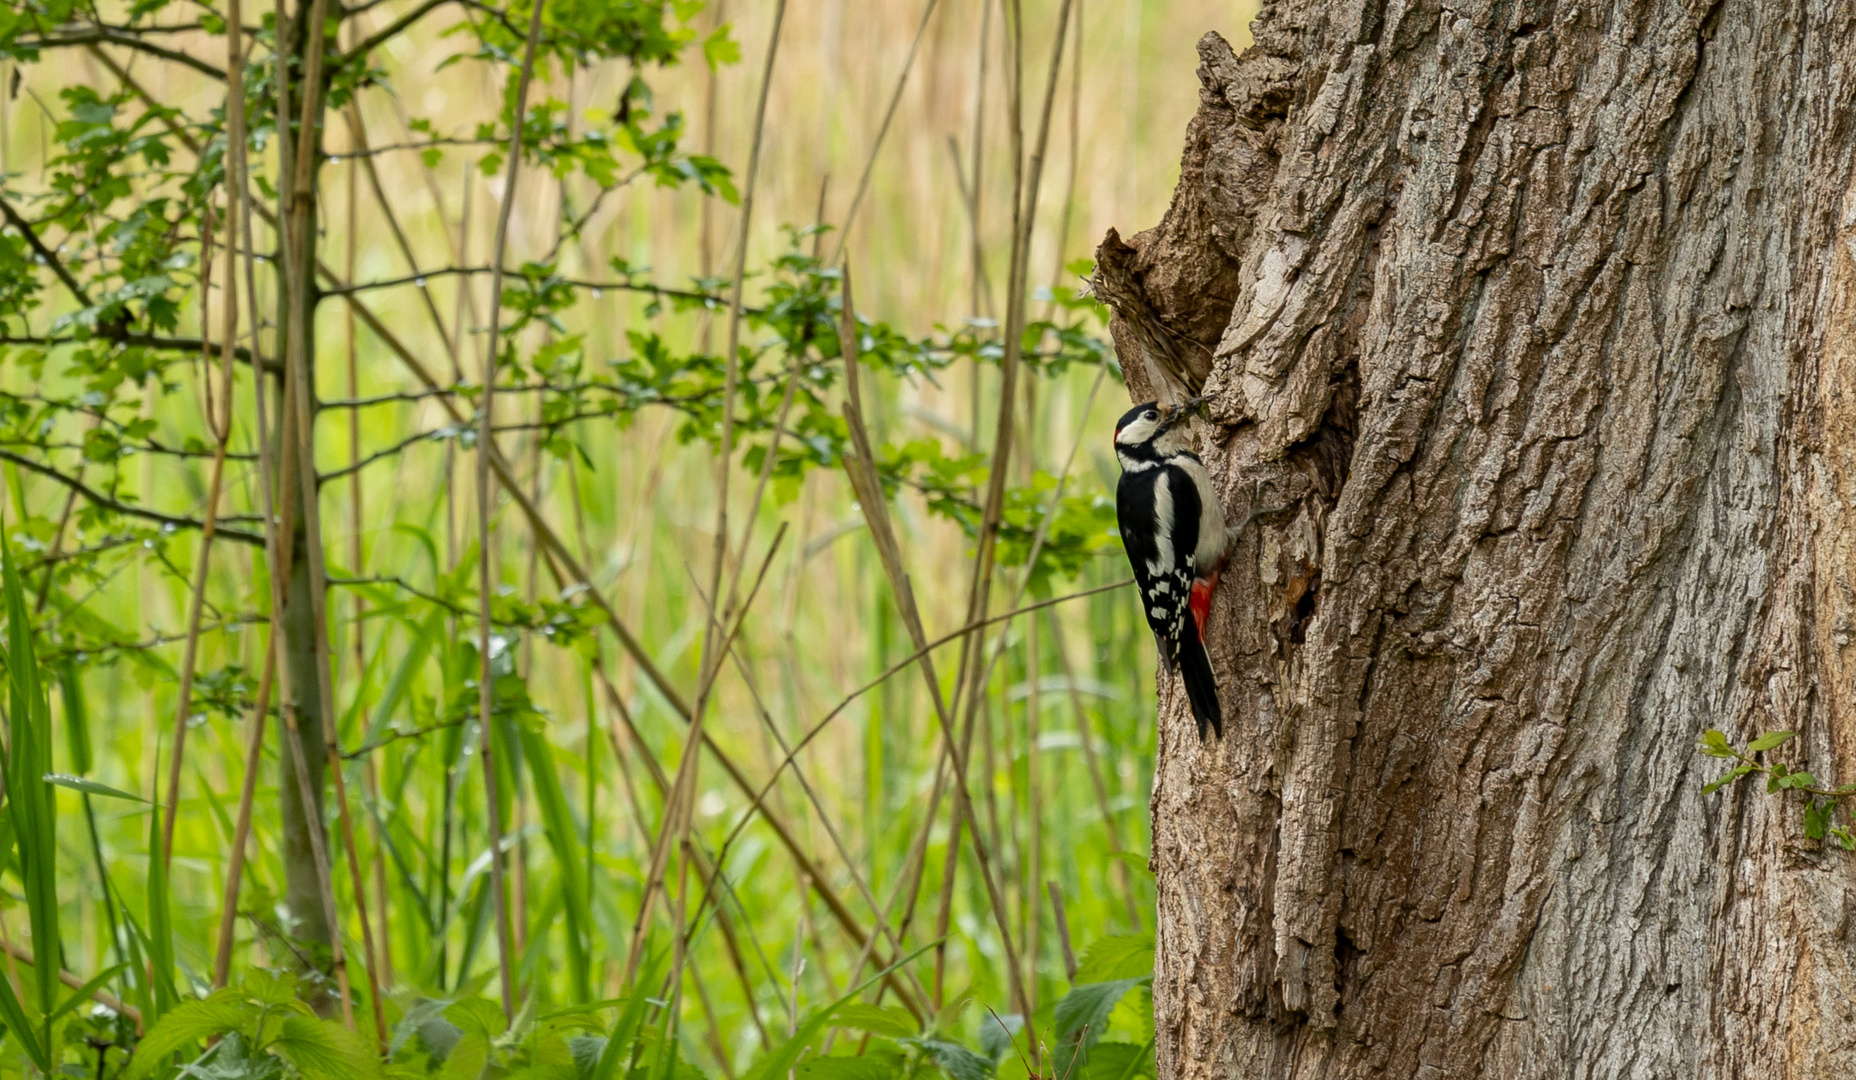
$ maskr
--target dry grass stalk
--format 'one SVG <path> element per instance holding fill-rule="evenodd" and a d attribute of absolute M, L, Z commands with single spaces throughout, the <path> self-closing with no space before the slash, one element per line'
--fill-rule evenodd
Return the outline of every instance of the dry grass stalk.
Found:
<path fill-rule="evenodd" d="M 143 1020 L 141 1011 L 100 987 L 94 987 L 89 992 L 92 999 L 132 1021 L 139 1037 L 143 1032 Z M 3 945 L 10 964 L 14 961 L 30 966 L 36 966 L 34 955 L 28 948 L 8 940 Z M 58 973 L 59 980 L 73 990 L 83 989 L 89 984 L 79 976 L 61 968 Z"/>
<path fill-rule="evenodd" d="M 235 826 L 230 848 L 214 957 L 213 985 L 216 990 L 227 985 L 235 939 L 237 908 L 245 860 L 245 851 L 250 839 L 254 798 L 262 763 L 264 733 L 276 669 L 276 642 L 268 634 L 264 648 L 265 659 L 254 705 L 244 761 Z"/>
<path fill-rule="evenodd" d="M 1021 0 L 1011 0 L 1006 24 L 1011 48 L 1010 104 L 1014 183 L 1012 211 L 1012 244 L 1004 334 L 999 414 L 969 601 L 968 623 L 983 619 L 988 606 L 996 544 L 1012 444 L 1016 384 L 1021 364 L 1027 298 L 1028 260 L 1038 194 L 1059 73 L 1073 0 L 1065 0 L 1059 10 L 1049 75 L 1035 146 L 1028 160 L 1025 155 L 1022 122 L 1024 26 Z M 965 685 L 967 717 L 955 763 L 957 790 L 965 791 L 965 769 L 988 664 L 980 664 L 984 632 L 976 632 L 962 651 L 956 693 Z M 952 911 L 951 871 L 958 867 L 955 854 L 950 852 L 937 920 L 937 932 L 945 933 Z M 1016 978 L 1017 958 L 1008 946 L 1008 962 L 1014 971 L 1015 1000 L 1026 1016 L 1031 1012 L 1022 979 Z M 961 823 L 971 820 L 970 800 L 962 799 L 955 806 L 956 823 L 949 845 L 958 845 Z M 984 877 L 990 881 L 984 845 L 977 829 L 973 831 L 976 857 Z M 937 983 L 945 962 L 945 950 L 937 951 Z M 999 919 L 1003 922 L 1003 900 L 995 899 Z M 998 892 L 995 883 L 989 885 L 989 896 Z"/>
<path fill-rule="evenodd" d="M 1057 881 L 1051 880 L 1046 883 L 1052 907 L 1053 919 L 1060 945 L 1067 978 L 1074 984 L 1078 970 L 1061 890 Z"/>
<path fill-rule="evenodd" d="M 1061 627 L 1053 625 L 1053 643 L 1065 679 L 1068 696 L 1072 709 L 1077 737 L 1081 748 L 1109 846 L 1109 852 L 1121 884 L 1126 917 L 1131 927 L 1138 930 L 1143 924 L 1138 911 L 1133 875 L 1125 861 L 1118 856 L 1126 851 L 1090 730 L 1089 718 L 1083 705 Z"/>
<path fill-rule="evenodd" d="M 514 960 L 504 883 L 501 822 L 493 751 L 494 693 L 491 645 L 493 579 L 491 458 L 496 456 L 493 426 L 497 359 L 500 348 L 500 326 L 503 265 L 521 160 L 523 127 L 544 5 L 543 0 L 534 0 L 517 88 L 505 175 L 492 251 L 491 311 L 480 408 L 477 465 L 478 552 L 481 613 L 479 619 L 479 694 L 480 750 L 486 786 L 486 802 L 490 836 L 490 868 L 498 938 L 501 1002 L 506 1019 L 513 1020 L 515 1007 Z M 507 486 L 518 488 L 511 476 Z"/>
<path fill-rule="evenodd" d="M 178 812 L 180 783 L 207 580 L 210 572 L 212 546 L 217 520 L 231 420 L 233 345 L 237 317 L 235 265 L 232 244 L 226 244 L 228 269 L 226 288 L 224 347 L 220 376 L 219 409 L 215 412 L 209 351 L 210 297 L 212 262 L 212 221 L 210 210 L 203 216 L 201 247 L 201 334 L 206 418 L 215 442 L 195 576 L 190 590 L 188 622 L 181 668 L 176 721 L 171 746 L 165 816 L 162 823 L 162 860 L 171 861 L 173 835 Z M 228 188 L 227 224 L 230 230 L 236 211 L 236 195 Z"/>
<path fill-rule="evenodd" d="M 894 595 L 913 644 L 920 652 L 927 643 L 914 596 L 888 514 L 887 502 L 875 471 L 875 459 L 863 418 L 857 374 L 857 339 L 850 273 L 847 265 L 842 274 L 841 322 L 840 337 L 847 379 L 846 417 L 856 455 L 845 460 Z M 956 822 L 949 839 L 950 849 L 957 843 L 960 814 L 971 814 L 971 800 L 966 781 L 966 747 L 957 745 L 952 711 L 942 695 L 931 657 L 923 651 L 919 662 L 939 719 L 953 770 Z M 1028 999 L 1022 984 L 1007 912 L 984 845 L 976 836 L 975 851 L 1003 949 L 1007 957 L 1014 999 L 1022 1009 Z M 945 938 L 945 923 L 937 924 L 937 936 Z M 939 1005 L 939 976 L 934 1003 Z"/>
<path fill-rule="evenodd" d="M 777 0 L 763 71 L 746 177 L 742 190 L 726 347 L 722 429 L 717 468 L 717 505 L 710 596 L 718 595 L 728 557 L 729 537 L 728 513 L 729 479 L 732 469 L 735 399 L 739 381 L 739 347 L 747 257 L 768 97 L 786 8 L 785 0 Z M 715 646 L 723 633 L 721 623 L 733 613 L 726 608 L 711 612 L 705 627 L 695 709 L 689 712 L 689 730 L 658 835 L 654 843 L 643 894 L 628 951 L 625 982 L 628 986 L 635 976 L 656 890 L 663 882 L 672 836 L 682 848 L 687 849 L 709 697 L 721 663 Z M 677 945 L 672 971 L 680 971 L 684 963 L 683 940 L 684 895 L 679 889 L 676 912 Z"/>
<path fill-rule="evenodd" d="M 228 100 L 228 186 L 239 213 L 227 216 L 242 233 L 243 264 L 245 292 L 255 317 L 249 317 L 249 352 L 253 359 L 256 439 L 260 454 L 267 557 L 271 556 L 273 585 L 276 568 L 289 560 L 274 558 L 277 541 L 269 498 L 272 471 L 268 463 L 270 439 L 265 429 L 259 320 L 255 316 L 257 305 L 255 257 L 248 182 L 245 130 L 244 59 L 239 0 L 228 0 Z M 245 852 L 251 831 L 251 821 L 271 691 L 278 668 L 278 640 L 273 628 L 264 646 L 265 663 L 254 708 L 241 783 L 237 821 L 230 853 L 214 959 L 214 987 L 223 988 L 228 980 Z M 235 338 L 236 312 L 232 311 L 224 337 L 229 351 Z"/>
<path fill-rule="evenodd" d="M 926 0 L 922 14 L 877 133 L 867 157 L 852 199 L 839 230 L 831 262 L 840 261 L 857 213 L 868 190 L 876 162 L 901 100 L 918 53 L 922 38 L 936 9 L 938 0 Z M 821 221 L 823 195 L 821 190 Z"/>

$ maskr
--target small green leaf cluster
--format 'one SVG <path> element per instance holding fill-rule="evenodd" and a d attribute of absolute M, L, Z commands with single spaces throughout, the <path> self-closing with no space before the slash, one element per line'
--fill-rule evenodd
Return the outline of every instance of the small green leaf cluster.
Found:
<path fill-rule="evenodd" d="M 1708 729 L 1700 738 L 1699 749 L 1704 755 L 1736 762 L 1727 772 L 1704 786 L 1702 794 L 1711 794 L 1748 776 L 1765 775 L 1767 794 L 1776 794 L 1789 790 L 1807 797 L 1804 819 L 1805 835 L 1812 840 L 1832 839 L 1846 850 L 1856 851 L 1856 820 L 1846 809 L 1844 823 L 1838 824 L 1837 811 L 1844 801 L 1856 795 L 1856 783 L 1830 788 L 1807 770 L 1793 769 L 1781 762 L 1765 763 L 1756 756 L 1786 744 L 1797 736 L 1793 731 L 1765 732 L 1742 748 L 1734 746 L 1722 730 Z"/>
<path fill-rule="evenodd" d="M 671 110 L 658 119 L 654 92 L 642 73 L 648 67 L 675 66 L 689 47 L 697 46 L 710 66 L 739 61 L 739 51 L 722 25 L 699 44 L 691 22 L 705 5 L 698 0 L 562 0 L 545 5 L 537 52 L 537 70 L 544 75 L 554 63 L 564 72 L 602 60 L 624 59 L 633 72 L 610 110 L 590 109 L 576 119 L 568 104 L 552 97 L 526 108 L 520 141 L 525 160 L 564 177 L 579 171 L 603 188 L 616 187 L 636 175 L 650 175 L 660 187 L 676 187 L 687 181 L 732 203 L 738 199 L 729 171 L 713 157 L 683 152 L 680 145 L 687 132 L 683 113 Z M 441 67 L 469 58 L 504 66 L 503 109 L 497 124 L 478 124 L 476 140 L 498 146 L 477 161 L 485 176 L 498 174 L 504 166 L 503 150 L 515 115 L 515 96 L 531 4 L 521 1 L 458 25 L 450 32 L 475 36 L 476 49 L 448 58 Z M 621 171 L 619 154 L 633 155 L 640 161 L 629 176 Z"/>
<path fill-rule="evenodd" d="M 48 27 L 54 27 L 70 20 L 79 7 L 75 0 L 15 0 L 0 8 L 0 58 L 29 63 L 39 60 L 41 50 L 32 43 Z"/>
<path fill-rule="evenodd" d="M 762 303 L 743 312 L 753 339 L 740 344 L 733 430 L 747 470 L 759 474 L 784 416 L 784 428 L 770 472 L 775 502 L 791 502 L 807 470 L 839 467 L 852 448 L 838 397 L 842 368 L 840 271 L 805 250 L 819 229 L 788 227 L 788 247 L 765 268 Z M 656 403 L 686 415 L 675 435 L 681 443 L 720 444 L 727 374 L 724 356 L 676 350 L 657 330 L 627 330 L 628 354 L 597 365 L 588 361 L 585 334 L 571 333 L 565 318 L 586 290 L 565 279 L 552 264 L 528 263 L 504 283 L 504 305 L 512 313 L 500 365 L 509 386 L 544 385 L 542 446 L 559 457 L 574 453 L 594 465 L 565 434 L 567 424 L 602 416 L 627 425 L 637 410 Z M 998 557 L 1003 566 L 1022 566 L 1037 551 L 1029 585 L 1037 595 L 1046 595 L 1053 579 L 1074 577 L 1092 557 L 1119 547 L 1112 504 L 1102 493 L 1067 489 L 1053 508 L 1058 478 L 1039 470 L 1028 485 L 1009 489 L 1000 526 Z M 952 521 L 973 538 L 983 524 L 980 497 L 988 478 L 987 454 L 950 452 L 937 438 L 916 438 L 878 448 L 876 467 L 887 494 L 914 490 L 932 514 Z M 857 315 L 859 362 L 884 380 L 929 380 L 960 358 L 996 364 L 1004 353 L 976 321 L 951 334 L 911 337 L 886 323 Z M 1111 350 L 1089 325 L 1103 316 L 1094 301 L 1069 295 L 1059 309 L 1070 319 L 1035 323 L 1026 331 L 1026 360 L 1036 374 L 1055 376 L 1078 364 L 1108 364 Z M 651 314 L 666 300 L 678 311 L 719 308 L 723 299 L 700 281 L 689 291 L 655 290 Z M 546 327 L 552 338 L 524 359 L 515 339 L 533 327 Z M 613 260 L 627 286 L 636 287 L 644 270 Z"/>
<path fill-rule="evenodd" d="M 830 1019 L 833 1026 L 863 1034 L 866 1038 L 849 1042 L 834 1054 L 806 1059 L 795 1070 L 799 1080 L 913 1080 L 932 1070 L 951 1080 L 1031 1077 L 1024 1016 L 980 1009 L 978 1035 L 971 1046 L 961 1035 L 963 1016 L 975 1010 L 973 1001 L 963 995 L 920 1023 L 904 1008 L 854 1002 L 840 1005 Z M 1099 938 L 1085 952 L 1068 993 L 1039 1009 L 1031 1026 L 1048 1058 L 1037 1075 L 1094 1080 L 1126 1080 L 1154 1074 L 1151 1002 L 1128 999 L 1128 994 L 1151 986 L 1154 949 L 1152 934 Z M 1141 1042 L 1106 1039 L 1105 1034 L 1132 1029 Z"/>

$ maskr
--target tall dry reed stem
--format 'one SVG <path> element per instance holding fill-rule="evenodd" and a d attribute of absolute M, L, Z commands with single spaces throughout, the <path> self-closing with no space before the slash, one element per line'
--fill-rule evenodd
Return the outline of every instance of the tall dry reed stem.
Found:
<path fill-rule="evenodd" d="M 900 103 L 910 75 L 914 67 L 922 38 L 937 7 L 938 0 L 926 0 L 923 11 L 879 128 L 860 175 L 859 181 L 838 233 L 831 262 L 840 261 L 857 213 L 867 193 L 878 157 Z M 821 222 L 823 196 L 821 191 Z"/>
<path fill-rule="evenodd" d="M 767 103 L 786 7 L 786 0 L 777 0 L 763 70 L 738 226 L 726 350 L 722 427 L 717 470 L 717 505 L 709 595 L 717 595 L 723 578 L 729 549 L 728 483 L 732 465 L 736 394 L 739 378 L 739 347 L 747 255 Z M 711 612 L 705 626 L 698 690 L 677 772 L 654 846 L 628 952 L 625 982 L 629 986 L 637 970 L 655 896 L 663 880 L 673 836 L 681 849 L 688 849 L 690 817 L 703 743 L 708 700 L 721 661 L 714 648 L 722 632 L 721 621 L 731 617 L 727 608 Z M 685 957 L 682 949 L 683 897 L 679 889 L 676 913 L 677 946 L 672 971 L 681 972 Z"/>
<path fill-rule="evenodd" d="M 1000 407 L 966 620 L 969 624 L 984 618 L 987 609 L 1013 435 L 1016 384 L 1022 359 L 1022 338 L 1026 319 L 1027 263 L 1057 81 L 1073 0 L 1065 0 L 1060 8 L 1052 50 L 1051 69 L 1034 150 L 1026 160 L 1022 124 L 1024 23 L 1020 0 L 1010 0 L 1007 28 L 1011 45 L 1010 104 L 1014 183 L 1012 211 L 1012 245 L 1001 368 Z M 966 768 L 982 688 L 980 656 L 984 632 L 976 632 L 963 649 L 955 687 L 966 686 L 967 720 L 953 759 L 957 797 L 950 849 L 958 846 L 962 823 L 972 823 L 971 799 L 967 793 Z M 990 869 L 986 846 L 978 829 L 973 829 L 974 852 L 1005 946 L 1017 1006 L 1028 1016 L 1030 1002 L 1010 940 L 1003 895 Z M 957 861 L 951 849 L 936 923 L 937 935 L 944 935 L 950 922 L 953 897 L 950 884 Z M 945 948 L 937 950 L 937 986 L 945 969 Z M 951 722 L 947 737 L 956 739 Z"/>
<path fill-rule="evenodd" d="M 244 291 L 250 308 L 248 353 L 253 359 L 254 405 L 254 442 L 258 445 L 261 464 L 260 481 L 266 524 L 266 553 L 271 556 L 273 586 L 279 561 L 274 556 L 276 538 L 269 498 L 272 470 L 269 464 L 270 437 L 265 426 L 262 385 L 264 380 L 256 290 L 256 262 L 246 148 L 246 109 L 243 88 L 245 63 L 239 0 L 228 0 L 227 14 L 228 82 L 226 113 L 228 126 L 227 155 L 228 187 L 239 210 L 232 222 L 242 235 Z M 214 959 L 214 987 L 223 988 L 228 980 L 235 933 L 238 900 L 249 837 L 270 696 L 277 669 L 278 642 L 274 620 L 264 645 L 264 668 L 252 717 L 233 839 L 229 857 Z M 224 336 L 229 350 L 235 340 L 233 317 Z M 275 599 L 282 594 L 273 589 L 273 613 L 282 612 Z"/>
<path fill-rule="evenodd" d="M 505 891 L 499 799 L 494 762 L 494 694 L 491 619 L 494 577 L 491 523 L 492 507 L 491 460 L 496 454 L 493 426 L 497 361 L 500 348 L 500 326 L 503 267 L 522 151 L 522 133 L 544 5 L 543 0 L 534 0 L 517 87 L 504 181 L 492 250 L 491 310 L 480 408 L 477 463 L 477 492 L 480 613 L 479 620 L 479 698 L 480 752 L 485 779 L 491 878 L 498 938 L 500 998 L 506 1019 L 513 1020 L 515 1011 L 514 958 Z"/>
<path fill-rule="evenodd" d="M 857 375 L 857 336 L 849 266 L 842 272 L 840 341 L 846 370 L 846 417 L 856 455 L 845 460 L 894 596 L 912 640 L 919 652 L 927 644 L 914 596 L 889 517 L 885 495 L 875 473 L 875 458 L 864 421 Z M 930 655 L 923 653 L 919 662 L 942 729 L 946 750 L 952 763 L 957 816 L 961 807 L 971 808 L 966 784 L 964 748 L 958 746 L 952 712 L 943 697 Z M 1014 999 L 1021 1008 L 1027 1000 L 1018 972 L 1017 956 L 1004 903 L 982 845 L 976 842 L 975 851 L 991 905 L 995 926 L 1007 957 Z M 939 978 L 933 1006 L 939 1008 Z M 945 924 L 937 927 L 938 936 L 945 936 Z"/>
<path fill-rule="evenodd" d="M 237 317 L 237 295 L 234 252 L 236 244 L 226 244 L 228 275 L 224 286 L 225 302 L 222 357 L 218 398 L 219 408 L 215 412 L 210 357 L 206 355 L 201 377 L 206 384 L 206 418 L 215 443 L 195 575 L 189 599 L 188 626 L 183 651 L 175 726 L 171 746 L 161 857 L 166 862 L 171 860 L 174 829 L 179 809 L 180 780 L 192 704 L 192 693 L 204 604 L 231 425 L 234 346 Z M 202 227 L 201 338 L 203 355 L 210 349 L 209 315 L 212 257 L 212 227 L 209 207 Z M 235 229 L 237 194 L 228 185 L 227 230 Z"/>

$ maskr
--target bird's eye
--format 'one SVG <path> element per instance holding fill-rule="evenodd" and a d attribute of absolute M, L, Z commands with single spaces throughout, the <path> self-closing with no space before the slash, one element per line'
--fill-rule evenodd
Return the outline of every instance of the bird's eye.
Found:
<path fill-rule="evenodd" d="M 1145 414 L 1145 418 L 1151 420 L 1157 419 L 1157 412 L 1150 410 Z"/>

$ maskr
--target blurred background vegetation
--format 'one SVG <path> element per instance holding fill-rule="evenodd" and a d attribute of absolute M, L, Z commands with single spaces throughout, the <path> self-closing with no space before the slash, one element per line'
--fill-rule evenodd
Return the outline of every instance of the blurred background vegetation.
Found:
<path fill-rule="evenodd" d="M 327 908 L 291 907 L 287 756 L 266 665 L 277 551 L 263 542 L 266 478 L 287 467 L 288 424 L 261 462 L 250 352 L 221 367 L 227 265 L 245 298 L 238 335 L 268 369 L 293 370 L 280 192 L 295 174 L 275 121 L 277 13 L 306 24 L 296 4 L 245 11 L 253 250 L 226 262 L 226 5 L 12 0 L 0 12 L 0 199 L 0 453 L 7 483 L 7 800 L 0 814 L 0 1072 L 222 1076 L 410 1074 L 779 1076 L 1151 1075 L 1151 879 L 1146 869 L 1153 657 L 1113 531 L 1110 425 L 1126 404 L 1086 259 L 1109 225 L 1131 234 L 1163 214 L 1197 96 L 1195 40 L 1209 29 L 1245 45 L 1246 6 L 1202 0 L 854 4 L 841 0 L 553 0 L 545 9 L 512 198 L 507 152 L 531 8 L 525 3 L 325 2 L 329 29 L 313 249 L 329 271 L 310 300 L 319 550 L 334 747 L 315 871 Z M 549 549 L 508 491 L 491 491 L 491 659 L 479 656 L 477 411 L 491 335 L 501 344 L 495 428 L 511 477 L 562 545 Z M 1047 107 L 1049 139 L 1022 264 L 1022 359 L 1003 339 L 1012 322 L 1013 201 Z M 839 335 L 844 264 L 853 276 L 871 470 L 859 474 Z M 1012 453 L 997 493 L 989 486 L 1005 369 L 1017 365 Z M 937 693 L 923 679 L 894 570 L 906 572 L 936 664 Z M 201 545 L 228 369 L 232 397 L 213 546 Z M 493 672 L 495 802 L 481 766 L 479 671 Z M 726 552 L 717 567 L 718 448 L 730 447 Z M 956 844 L 962 763 L 979 841 Z M 1010 131 L 1013 57 L 1021 54 L 1023 146 Z M 944 753 L 940 698 L 973 741 Z M 234 861 L 240 875 L 229 949 L 219 942 Z M 487 271 L 506 207 L 502 297 Z M 748 167 L 777 19 L 757 171 Z M 963 637 L 983 577 L 992 620 Z M 691 711 L 713 750 L 690 760 Z M 730 315 L 736 258 L 744 260 L 740 321 Z M 1060 70 L 1048 71 L 1062 13 L 1069 12 Z M 289 379 L 268 379 L 272 423 Z"/>

